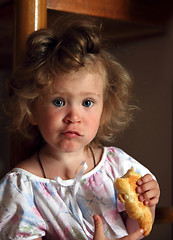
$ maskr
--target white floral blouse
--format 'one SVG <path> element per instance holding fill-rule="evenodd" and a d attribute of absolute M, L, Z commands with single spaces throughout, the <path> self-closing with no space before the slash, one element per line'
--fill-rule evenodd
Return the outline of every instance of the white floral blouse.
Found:
<path fill-rule="evenodd" d="M 142 175 L 150 172 L 143 166 L 120 149 L 113 147 L 105 147 L 102 158 L 98 165 L 91 171 L 83 175 L 87 167 L 85 162 L 81 162 L 82 169 L 75 179 L 63 180 L 58 177 L 53 180 L 39 177 L 19 168 L 15 168 L 4 177 L 0 183 L 0 240 L 13 239 L 36 239 L 41 237 L 44 239 L 56 240 L 60 239 L 75 240 L 93 239 L 94 229 L 93 215 L 98 214 L 101 216 L 104 226 L 105 235 L 109 238 L 119 238 L 128 234 L 119 212 L 124 211 L 124 205 L 117 200 L 117 193 L 114 184 L 115 179 L 122 176 L 128 169 L 134 166 L 135 170 Z"/>

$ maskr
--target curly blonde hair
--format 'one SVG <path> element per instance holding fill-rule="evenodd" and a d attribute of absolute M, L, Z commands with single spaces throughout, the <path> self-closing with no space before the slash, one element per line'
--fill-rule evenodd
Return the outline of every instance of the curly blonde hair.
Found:
<path fill-rule="evenodd" d="M 97 134 L 93 142 L 97 144 L 112 144 L 112 141 L 117 135 L 132 119 L 132 111 L 133 107 L 130 103 L 131 96 L 132 82 L 130 76 L 124 68 L 107 49 L 105 42 L 101 34 L 101 25 L 96 22 L 95 19 L 88 17 L 79 17 L 74 15 L 59 17 L 54 26 L 48 29 L 42 29 L 32 33 L 27 40 L 26 47 L 26 51 L 23 63 L 17 70 L 9 83 L 10 100 L 11 104 L 9 109 L 12 119 L 12 129 L 18 131 L 28 138 L 32 138 L 34 141 L 41 142 L 40 133 L 37 126 L 33 126 L 30 122 L 32 116 L 34 105 L 41 94 L 50 87 L 55 76 L 62 73 L 68 73 L 80 70 L 82 68 L 87 68 L 93 66 L 93 70 L 98 71 L 98 68 L 102 68 L 105 82 L 104 97 L 104 107 L 100 126 Z"/>

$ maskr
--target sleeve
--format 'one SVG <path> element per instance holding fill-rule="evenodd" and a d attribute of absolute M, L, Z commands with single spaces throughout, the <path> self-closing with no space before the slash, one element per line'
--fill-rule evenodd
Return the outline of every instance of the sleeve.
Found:
<path fill-rule="evenodd" d="M 134 159 L 134 158 L 130 156 L 122 150 L 118 148 L 116 148 L 116 153 L 118 156 L 119 161 L 118 166 L 119 164 L 117 176 L 115 177 L 122 177 L 127 171 L 128 170 L 133 166 L 135 171 L 143 176 L 147 174 L 151 174 L 154 179 L 156 180 L 156 177 L 152 174 L 150 170 L 149 170 L 143 165 L 139 162 Z"/>
<path fill-rule="evenodd" d="M 15 172 L 10 172 L 12 173 L 8 173 L 0 183 L 0 239 L 2 240 L 11 239 L 15 240 L 30 239 L 36 239 L 41 237 L 45 235 L 45 231 L 46 227 L 45 223 L 36 206 L 34 202 L 34 197 L 30 180 L 20 174 Z"/>

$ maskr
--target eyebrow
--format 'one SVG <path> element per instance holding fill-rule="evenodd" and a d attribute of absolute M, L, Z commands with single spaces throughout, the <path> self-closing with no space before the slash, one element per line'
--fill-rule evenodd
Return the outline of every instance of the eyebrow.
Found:
<path fill-rule="evenodd" d="M 99 97 L 101 97 L 100 94 L 93 92 L 82 92 L 82 95 L 95 95 Z"/>
<path fill-rule="evenodd" d="M 80 94 L 83 96 L 93 95 L 99 97 L 101 97 L 101 95 L 97 93 L 93 92 L 81 92 Z M 64 92 L 60 92 L 56 91 L 58 92 L 52 92 L 52 95 L 67 95 L 70 93 Z M 70 94 L 71 96 L 71 93 Z"/>

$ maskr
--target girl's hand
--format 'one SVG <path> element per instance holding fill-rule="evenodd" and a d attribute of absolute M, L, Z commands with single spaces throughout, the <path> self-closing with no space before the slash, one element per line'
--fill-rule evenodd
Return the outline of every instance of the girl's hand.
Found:
<path fill-rule="evenodd" d="M 104 234 L 103 228 L 103 224 L 101 219 L 98 215 L 94 215 L 93 217 L 95 225 L 95 232 L 93 240 L 107 240 L 107 239 Z M 138 229 L 137 231 L 122 238 L 120 238 L 118 239 L 125 240 L 136 240 L 142 237 L 143 232 L 144 233 L 143 229 Z"/>
<path fill-rule="evenodd" d="M 156 205 L 158 203 L 160 194 L 159 184 L 154 180 L 150 174 L 146 174 L 146 175 L 140 178 L 137 182 L 138 186 L 136 190 L 139 195 L 139 200 L 143 202 L 147 206 L 152 207 Z"/>

